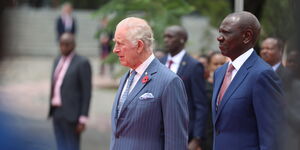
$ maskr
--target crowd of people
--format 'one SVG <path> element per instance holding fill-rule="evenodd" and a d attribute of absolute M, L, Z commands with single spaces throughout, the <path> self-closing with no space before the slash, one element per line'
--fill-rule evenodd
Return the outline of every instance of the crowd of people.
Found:
<path fill-rule="evenodd" d="M 254 48 L 260 36 L 261 25 L 257 18 L 249 12 L 243 11 L 229 14 L 221 23 L 219 29 L 219 35 L 216 39 L 219 43 L 219 50 L 212 51 L 197 58 L 192 57 L 185 48 L 188 38 L 188 34 L 185 28 L 179 25 L 173 25 L 166 28 L 163 34 L 165 52 L 155 56 L 154 41 L 152 29 L 146 20 L 135 17 L 128 17 L 119 22 L 113 35 L 105 33 L 100 36 L 101 58 L 105 59 L 112 51 L 117 56 L 121 65 L 127 67 L 128 71 L 121 77 L 119 87 L 114 100 L 111 115 L 111 133 L 110 150 L 249 150 L 278 150 L 282 149 L 295 150 L 300 148 L 300 118 L 299 111 L 300 103 L 298 90 L 300 86 L 299 71 L 300 62 L 298 49 L 286 46 L 284 40 L 277 37 L 268 37 L 261 42 L 259 54 Z M 59 56 L 54 60 L 51 79 L 49 110 L 49 117 L 52 121 L 58 150 L 80 150 L 80 134 L 85 130 L 88 119 L 90 102 L 92 93 L 92 72 L 90 63 L 88 59 L 76 53 L 76 21 L 72 14 L 72 5 L 68 3 L 63 6 L 62 15 L 58 17 L 56 24 L 57 36 L 60 52 Z M 103 20 L 103 29 L 107 24 L 107 20 Z M 114 41 L 114 47 L 110 46 L 110 41 Z M 287 48 L 286 58 L 283 56 Z M 102 64 L 101 75 L 104 71 Z M 282 132 L 282 128 L 289 130 Z"/>
<path fill-rule="evenodd" d="M 188 40 L 188 34 L 184 27 L 177 25 L 167 27 L 163 33 L 165 53 L 155 53 L 153 45 L 154 41 L 152 30 L 146 21 L 140 18 L 130 17 L 123 20 L 117 25 L 114 35 L 104 33 L 100 35 L 101 58 L 104 59 L 112 52 L 118 56 L 121 65 L 128 67 L 129 71 L 121 78 L 120 85 L 113 104 L 111 121 L 112 125 L 111 150 L 132 149 L 154 150 L 163 149 L 215 150 L 265 149 L 270 150 L 280 149 L 279 139 L 283 136 L 279 132 L 279 128 L 286 124 L 282 123 L 285 116 L 285 111 L 283 107 L 284 91 L 295 86 L 290 79 L 295 77 L 292 72 L 298 68 L 298 51 L 289 51 L 285 62 L 283 58 L 285 46 L 283 40 L 277 37 L 269 37 L 262 41 L 259 55 L 254 48 L 260 35 L 261 26 L 256 17 L 248 12 L 236 12 L 228 15 L 220 25 L 218 39 L 220 51 L 211 51 L 206 55 L 202 55 L 197 59 L 188 54 L 184 46 Z M 57 20 L 57 30 L 61 53 L 54 63 L 52 82 L 50 115 L 53 120 L 58 149 L 79 149 L 80 134 L 84 129 L 87 120 L 91 89 L 91 74 L 90 65 L 86 58 L 79 56 L 75 53 L 75 42 L 74 38 L 76 31 L 75 19 L 70 15 L 72 7 L 68 4 L 63 6 L 63 15 Z M 107 17 L 102 22 L 101 30 L 107 26 Z M 115 44 L 113 49 L 110 44 L 111 39 Z M 100 73 L 103 74 L 104 70 L 102 63 Z M 78 62 L 74 61 L 78 56 Z"/>
<path fill-rule="evenodd" d="M 286 149 L 286 145 L 297 150 L 298 145 L 288 144 L 289 137 L 279 129 L 289 126 L 287 119 L 294 123 L 298 123 L 297 114 L 295 109 L 297 105 L 290 105 L 290 103 L 297 104 L 294 95 L 298 95 L 294 88 L 299 85 L 295 80 L 295 72 L 289 71 L 292 66 L 299 69 L 299 63 L 294 59 L 297 55 L 296 51 L 290 51 L 286 62 L 282 62 L 284 43 L 277 37 L 268 37 L 262 42 L 260 56 L 254 49 L 260 35 L 261 26 L 257 18 L 251 13 L 243 11 L 230 14 L 223 20 L 219 28 L 219 35 L 217 39 L 219 43 L 220 52 L 211 52 L 208 57 L 201 56 L 200 62 L 193 58 L 184 49 L 188 36 L 186 31 L 183 27 L 175 25 L 166 28 L 164 34 L 164 42 L 167 53 L 159 59 L 162 64 L 158 64 L 158 60 L 153 56 L 153 35 L 151 28 L 145 20 L 133 17 L 126 18 L 117 25 L 114 38 L 115 45 L 113 52 L 117 54 L 121 65 L 128 67 L 129 71 L 122 77 L 118 91 L 116 95 L 112 111 L 112 139 L 110 145 L 110 150 L 135 149 L 151 150 L 155 149 L 228 150 L 263 149 L 267 150 Z M 283 95 L 288 91 L 287 86 L 292 87 L 293 94 Z M 290 109 L 286 106 L 295 108 Z"/>

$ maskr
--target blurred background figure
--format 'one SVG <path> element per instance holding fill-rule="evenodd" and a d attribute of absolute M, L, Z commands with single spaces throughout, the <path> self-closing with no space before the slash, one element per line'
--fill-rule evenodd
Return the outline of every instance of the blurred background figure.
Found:
<path fill-rule="evenodd" d="M 154 53 L 155 57 L 159 59 L 160 59 L 165 56 L 165 53 L 164 52 L 160 50 L 156 50 Z"/>
<path fill-rule="evenodd" d="M 285 89 L 286 93 L 285 94 L 286 96 L 284 100 L 285 100 L 285 107 L 284 116 L 286 120 L 285 121 L 284 131 L 282 131 L 283 138 L 281 139 L 283 140 L 282 149 L 287 150 L 299 150 L 300 148 L 300 114 L 300 99 L 299 101 L 300 93 L 299 91 L 300 87 L 300 59 L 300 54 L 299 50 L 290 50 L 292 51 L 288 52 L 286 66 L 289 71 L 290 71 L 291 75 L 290 75 L 288 80 L 285 80 Z"/>
<path fill-rule="evenodd" d="M 227 58 L 221 54 L 222 53 L 218 51 L 214 51 L 210 53 L 209 54 L 207 57 L 207 67 L 208 77 L 206 80 L 206 92 L 207 98 L 209 105 L 210 106 L 211 106 L 211 103 L 213 91 L 213 79 L 214 71 L 219 67 L 225 63 L 227 62 Z M 213 142 L 213 133 L 212 114 L 212 110 L 209 106 L 209 110 L 207 122 L 207 129 L 205 133 L 205 137 L 206 137 L 203 143 L 203 150 L 212 150 Z"/>
<path fill-rule="evenodd" d="M 84 131 L 87 118 L 89 112 L 89 108 L 91 96 L 91 77 L 92 77 L 90 64 L 87 58 L 77 55 L 74 50 L 75 48 L 75 37 L 70 33 L 63 33 L 60 39 L 60 47 L 61 55 L 57 57 L 54 63 L 52 78 L 50 106 L 49 117 L 53 117 L 53 124 L 57 145 L 58 150 L 80 150 L 80 134 Z"/>
<path fill-rule="evenodd" d="M 300 53 L 299 50 L 294 50 L 290 51 L 287 55 L 286 65 L 287 69 L 288 69 L 294 74 L 293 76 L 297 77 L 297 72 L 299 72 L 300 57 Z"/>
<path fill-rule="evenodd" d="M 207 68 L 208 64 L 208 56 L 206 54 L 203 54 L 199 55 L 200 56 L 196 59 L 205 67 L 203 68 Z"/>
<path fill-rule="evenodd" d="M 204 76 L 205 80 L 209 77 L 208 64 L 208 58 L 206 57 L 209 57 L 205 54 L 202 54 L 197 57 L 199 58 L 195 58 L 203 65 L 204 69 Z"/>
<path fill-rule="evenodd" d="M 260 55 L 262 59 L 268 63 L 277 74 L 279 76 L 282 81 L 282 86 L 285 91 L 287 87 L 290 82 L 291 72 L 288 70 L 286 68 L 283 64 L 283 59 L 282 61 L 284 50 L 285 45 L 284 42 L 280 38 L 274 37 L 269 37 L 262 41 Z"/>
<path fill-rule="evenodd" d="M 105 27 L 106 29 L 109 22 L 109 18 L 108 17 L 104 17 L 100 22 L 99 30 L 101 31 L 100 38 L 99 36 L 100 48 L 100 57 L 101 61 L 100 70 L 100 75 L 102 76 L 106 74 L 106 64 L 108 64 L 109 70 L 109 74 L 107 75 L 111 76 L 113 72 L 114 67 L 112 63 L 109 63 L 105 62 L 105 60 L 109 55 L 112 51 L 112 44 L 113 34 L 110 32 L 105 31 Z"/>
<path fill-rule="evenodd" d="M 283 78 L 285 70 L 285 69 L 282 63 L 282 59 L 284 48 L 284 43 L 281 39 L 274 37 L 268 37 L 262 42 L 261 47 L 260 55 L 264 61 L 265 61 L 270 65 L 271 65 L 274 71 L 282 78 Z"/>
<path fill-rule="evenodd" d="M 208 68 L 209 76 L 207 80 L 208 82 L 212 84 L 213 82 L 213 75 L 215 70 L 222 65 L 228 61 L 227 57 L 223 56 L 220 51 L 215 51 L 213 52 L 208 55 L 207 64 Z"/>
<path fill-rule="evenodd" d="M 57 40 L 59 40 L 61 35 L 66 32 L 69 33 L 76 34 L 76 29 L 77 29 L 76 25 L 76 21 L 72 14 L 73 10 L 73 7 L 71 3 L 64 3 L 62 6 L 62 10 L 61 15 L 57 18 L 56 23 Z"/>
<path fill-rule="evenodd" d="M 189 117 L 189 150 L 197 150 L 201 149 L 202 142 L 204 138 L 205 128 L 207 119 L 208 107 L 205 91 L 204 69 L 202 64 L 193 58 L 188 54 L 184 48 L 188 38 L 187 32 L 184 28 L 180 26 L 174 25 L 166 28 L 164 34 L 164 41 L 166 49 L 169 53 L 167 55 L 160 59 L 161 63 L 165 64 L 168 68 L 178 75 L 183 80 L 185 87 L 188 99 Z"/>

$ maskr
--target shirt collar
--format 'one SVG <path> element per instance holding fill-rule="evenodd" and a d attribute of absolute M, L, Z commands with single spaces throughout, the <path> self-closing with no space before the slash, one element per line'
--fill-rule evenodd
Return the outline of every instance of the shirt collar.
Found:
<path fill-rule="evenodd" d="M 176 64 L 180 64 L 180 63 L 186 52 L 184 49 L 183 50 L 174 56 L 172 57 L 169 52 L 168 57 L 168 61 L 170 60 L 174 61 L 172 62 Z"/>
<path fill-rule="evenodd" d="M 235 70 L 236 70 L 238 71 L 244 63 L 250 56 L 254 50 L 252 47 L 250 50 L 249 48 L 249 50 L 245 52 L 234 60 L 235 61 L 231 61 L 230 60 L 229 65 L 232 64 L 234 66 Z"/>
<path fill-rule="evenodd" d="M 72 57 L 76 54 L 75 53 L 73 50 L 69 55 L 66 56 L 62 55 L 62 58 L 65 59 L 69 59 L 74 58 Z"/>
<path fill-rule="evenodd" d="M 142 75 L 147 68 L 150 64 L 155 58 L 154 54 L 151 54 L 142 64 L 138 66 L 135 70 L 139 75 Z"/>
<path fill-rule="evenodd" d="M 278 63 L 272 66 L 273 70 L 276 71 L 280 65 L 281 63 L 282 62 L 278 62 Z"/>

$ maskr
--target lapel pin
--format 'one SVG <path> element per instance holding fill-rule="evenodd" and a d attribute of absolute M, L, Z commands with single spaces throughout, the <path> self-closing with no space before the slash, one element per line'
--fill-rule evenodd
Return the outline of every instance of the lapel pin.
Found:
<path fill-rule="evenodd" d="M 148 82 L 149 80 L 149 79 L 148 75 L 145 75 L 142 80 L 143 85 L 144 84 Z"/>

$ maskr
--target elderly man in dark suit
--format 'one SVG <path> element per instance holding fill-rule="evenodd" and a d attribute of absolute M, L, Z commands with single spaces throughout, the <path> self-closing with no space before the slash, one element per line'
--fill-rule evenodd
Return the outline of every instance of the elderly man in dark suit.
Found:
<path fill-rule="evenodd" d="M 123 20 L 117 25 L 114 38 L 115 44 L 113 52 L 117 54 L 121 65 L 131 68 L 121 79 L 120 85 L 113 105 L 112 114 L 112 136 L 110 150 L 183 150 L 187 149 L 188 137 L 188 112 L 187 99 L 183 82 L 179 77 L 159 62 L 155 57 L 153 53 L 153 35 L 152 30 L 146 21 L 139 18 L 131 17 Z"/>
<path fill-rule="evenodd" d="M 189 150 L 196 150 L 201 147 L 201 143 L 204 138 L 205 128 L 207 120 L 208 110 L 209 107 L 205 92 L 204 68 L 202 64 L 193 58 L 188 54 L 184 48 L 186 41 L 187 43 L 188 36 L 186 30 L 180 26 L 174 25 L 166 28 L 164 35 L 164 41 L 166 49 L 169 53 L 164 57 L 160 59 L 161 63 L 162 63 L 179 76 L 183 81 L 185 86 L 188 99 L 189 117 L 190 120 L 189 125 Z"/>
<path fill-rule="evenodd" d="M 212 104 L 212 108 L 214 131 L 214 150 L 276 150 L 278 147 L 278 132 L 279 126 L 282 122 L 281 105 L 282 91 L 279 77 L 268 64 L 259 57 L 253 48 L 259 36 L 260 30 L 260 23 L 254 15 L 248 12 L 243 11 L 230 14 L 223 20 L 219 28 L 219 35 L 217 39 L 219 42 L 219 47 L 223 55 L 227 56 L 232 60 L 216 70 L 214 76 L 214 86 Z"/>
<path fill-rule="evenodd" d="M 55 59 L 52 77 L 51 91 L 50 108 L 49 117 L 53 117 L 53 123 L 56 139 L 58 150 L 80 150 L 80 135 L 84 130 L 88 115 L 91 96 L 91 67 L 89 61 L 84 57 L 77 55 L 74 50 L 75 46 L 75 39 L 73 35 L 69 33 L 64 33 L 60 39 L 60 45 L 61 55 Z"/>

